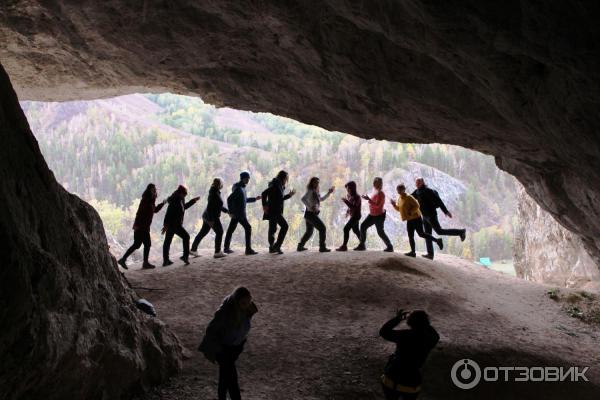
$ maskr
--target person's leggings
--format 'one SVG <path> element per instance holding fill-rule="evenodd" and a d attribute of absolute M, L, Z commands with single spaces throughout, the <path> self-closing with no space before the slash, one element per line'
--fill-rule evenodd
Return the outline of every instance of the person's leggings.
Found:
<path fill-rule="evenodd" d="M 222 345 L 222 350 L 216 357 L 219 367 L 218 396 L 218 400 L 227 400 L 227 392 L 232 400 L 241 400 L 240 390 L 238 380 L 238 376 L 235 362 L 243 350 L 243 344 L 236 346 L 228 346 Z"/>
<path fill-rule="evenodd" d="M 389 248 L 393 247 L 389 239 L 384 230 L 384 224 L 386 217 L 386 213 L 376 216 L 368 215 L 362 223 L 360 227 L 361 239 L 361 244 L 364 245 L 367 239 L 367 231 L 372 225 L 376 226 L 377 233 L 387 247 Z"/>
<path fill-rule="evenodd" d="M 143 253 L 144 263 L 148 263 L 148 259 L 151 245 L 151 241 L 150 232 L 145 230 L 138 229 L 134 231 L 134 242 L 130 248 L 129 248 L 122 257 L 124 261 L 136 250 L 140 248 L 143 244 L 144 248 Z"/>
<path fill-rule="evenodd" d="M 427 239 L 425 240 L 429 241 L 437 241 L 438 239 L 433 236 L 429 233 L 425 233 L 423 227 L 423 222 L 421 217 L 420 217 L 407 221 L 407 229 L 410 247 L 413 254 L 416 250 L 414 236 L 415 231 L 421 238 Z"/>
<path fill-rule="evenodd" d="M 360 241 L 361 237 L 359 226 L 360 219 L 360 215 L 356 217 L 352 217 L 348 220 L 343 229 L 343 245 L 341 246 L 347 246 L 348 240 L 349 242 L 350 231 L 354 232 L 354 233 Z"/>
<path fill-rule="evenodd" d="M 192 246 L 192 251 L 196 251 L 202 239 L 209 233 L 211 229 L 215 232 L 215 253 L 221 252 L 221 246 L 223 234 L 223 228 L 220 219 L 216 219 L 213 224 L 212 228 L 206 221 L 203 221 L 203 224 L 199 232 L 194 239 Z"/>
<path fill-rule="evenodd" d="M 315 229 L 317 229 L 319 233 L 319 244 L 320 248 L 326 248 L 326 228 L 324 224 L 317 214 L 312 212 L 306 211 L 304 215 L 306 226 L 306 232 L 302 237 L 300 241 L 299 245 L 302 246 L 311 238 Z"/>
<path fill-rule="evenodd" d="M 238 223 L 244 228 L 245 234 L 245 244 L 246 250 L 251 249 L 251 240 L 252 228 L 248 221 L 246 217 L 232 217 L 225 235 L 224 248 L 226 249 L 230 249 L 230 247 L 232 236 L 237 227 Z"/>
<path fill-rule="evenodd" d="M 189 255 L 189 243 L 190 237 L 187 231 L 182 226 L 178 226 L 178 227 L 167 229 L 163 245 L 163 257 L 164 261 L 168 261 L 169 259 L 170 246 L 174 235 L 178 236 L 182 239 L 183 243 L 183 258 L 187 258 Z"/>
<path fill-rule="evenodd" d="M 446 229 L 442 228 L 440 224 L 438 218 L 436 214 L 429 216 L 423 214 L 423 221 L 424 229 L 425 233 L 431 234 L 433 229 L 438 235 L 453 236 L 460 236 L 464 230 L 460 229 Z M 432 240 L 426 239 L 427 254 L 433 255 L 434 253 L 433 245 Z"/>
<path fill-rule="evenodd" d="M 278 215 L 274 216 L 271 216 L 269 220 L 268 236 L 268 240 L 270 248 L 280 248 L 283 243 L 289 227 L 287 222 L 283 216 L 284 215 Z M 278 225 L 280 229 L 278 234 L 276 242 L 275 240 L 275 234 Z"/>

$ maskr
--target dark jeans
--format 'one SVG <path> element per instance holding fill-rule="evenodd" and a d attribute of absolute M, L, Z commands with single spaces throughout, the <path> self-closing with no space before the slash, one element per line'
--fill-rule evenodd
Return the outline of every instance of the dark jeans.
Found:
<path fill-rule="evenodd" d="M 219 367 L 218 398 L 220 400 L 226 400 L 228 391 L 231 400 L 241 400 L 237 371 L 235 363 L 237 359 L 243 350 L 243 344 L 238 346 L 222 346 L 222 350 L 216 357 Z"/>
<path fill-rule="evenodd" d="M 232 217 L 225 236 L 224 248 L 229 250 L 232 236 L 237 227 L 238 223 L 244 228 L 245 234 L 245 244 L 246 250 L 251 249 L 251 237 L 252 229 L 246 217 L 242 216 L 243 217 Z"/>
<path fill-rule="evenodd" d="M 134 231 L 134 242 L 132 245 L 125 253 L 122 257 L 124 261 L 136 250 L 140 248 L 143 244 L 144 248 L 143 253 L 144 259 L 144 263 L 147 263 L 149 255 L 151 244 L 151 239 L 149 231 L 138 229 Z"/>
<path fill-rule="evenodd" d="M 384 386 L 382 386 L 383 390 L 386 400 L 414 400 L 418 398 L 419 394 L 420 393 L 402 393 Z"/>
<path fill-rule="evenodd" d="M 373 225 L 375 225 L 377 232 L 379 236 L 383 241 L 385 245 L 389 248 L 393 247 L 389 239 L 384 230 L 384 224 L 386 217 L 386 213 L 376 216 L 368 215 L 362 223 L 360 227 L 361 240 L 361 244 L 364 245 L 367 239 L 367 230 Z"/>
<path fill-rule="evenodd" d="M 359 240 L 359 242 L 361 237 L 360 233 L 359 224 L 360 220 L 360 216 L 355 216 L 357 217 L 351 217 L 345 225 L 343 229 L 344 236 L 343 237 L 343 245 L 341 246 L 347 246 L 348 241 L 349 239 L 350 231 L 353 231 Z"/>
<path fill-rule="evenodd" d="M 326 247 L 326 228 L 324 224 L 317 214 L 312 212 L 306 211 L 304 215 L 306 226 L 306 232 L 302 237 L 299 244 L 302 246 L 311 238 L 315 228 L 319 233 L 319 244 L 320 248 Z"/>
<path fill-rule="evenodd" d="M 437 238 L 433 237 L 430 233 L 425 233 L 423 229 L 423 222 L 421 217 L 420 217 L 407 221 L 406 225 L 410 244 L 411 252 L 415 253 L 415 243 L 414 236 L 415 230 L 419 236 L 425 239 L 431 243 L 431 241 L 437 241 Z"/>
<path fill-rule="evenodd" d="M 174 235 L 179 236 L 183 242 L 183 258 L 187 258 L 189 255 L 189 243 L 190 237 L 187 231 L 181 226 L 176 227 L 167 229 L 163 245 L 163 257 L 164 261 L 170 260 L 169 259 L 170 246 Z"/>
<path fill-rule="evenodd" d="M 289 227 L 283 215 L 277 215 L 275 216 L 271 216 L 269 220 L 268 236 L 268 240 L 270 248 L 278 248 L 282 245 L 286 235 Z M 278 225 L 280 227 L 277 239 L 275 242 L 275 234 Z"/>
<path fill-rule="evenodd" d="M 425 233 L 430 234 L 434 231 L 439 235 L 452 236 L 460 236 L 464 230 L 460 229 L 443 229 L 440 225 L 438 218 L 436 214 L 429 216 L 423 215 L 423 221 L 424 229 Z M 432 241 L 431 239 L 426 239 L 427 254 L 433 255 L 434 253 Z"/>
<path fill-rule="evenodd" d="M 196 251 L 201 240 L 209 233 L 211 229 L 215 232 L 215 253 L 219 253 L 221 250 L 221 245 L 223 233 L 223 228 L 220 219 L 216 219 L 213 224 L 212 228 L 206 221 L 203 221 L 203 224 L 199 232 L 194 239 L 192 246 L 192 251 Z"/>

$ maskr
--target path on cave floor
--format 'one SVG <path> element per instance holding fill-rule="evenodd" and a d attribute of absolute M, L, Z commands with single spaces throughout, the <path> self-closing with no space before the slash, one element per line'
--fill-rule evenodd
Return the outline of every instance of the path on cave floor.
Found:
<path fill-rule="evenodd" d="M 442 255 L 433 261 L 374 251 L 320 254 L 315 252 L 291 253 L 280 256 L 265 254 L 249 257 L 236 254 L 216 261 L 206 251 L 189 266 L 160 267 L 152 271 L 129 270 L 126 275 L 133 285 L 167 289 L 162 291 L 139 290 L 139 294 L 154 303 L 160 316 L 175 332 L 189 351 L 182 373 L 147 395 L 144 399 L 216 399 L 217 368 L 195 350 L 207 323 L 225 295 L 237 285 L 246 285 L 252 292 L 259 308 L 246 349 L 238 362 L 243 399 L 382 399 L 378 377 L 393 346 L 378 338 L 378 329 L 393 313 L 397 307 L 428 310 L 441 337 L 440 345 L 431 353 L 425 372 L 423 399 L 504 399 L 508 398 L 581 399 L 596 399 L 600 390 L 600 330 L 569 316 L 546 293 L 550 287 L 528 282 L 480 267 L 455 257 Z M 587 383 L 482 383 L 470 391 L 462 391 L 451 385 L 450 374 L 452 364 L 463 358 L 471 358 L 483 366 L 590 366 Z"/>

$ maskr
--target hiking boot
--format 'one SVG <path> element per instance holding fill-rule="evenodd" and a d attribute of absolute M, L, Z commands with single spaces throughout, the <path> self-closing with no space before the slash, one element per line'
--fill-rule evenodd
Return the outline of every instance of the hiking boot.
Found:
<path fill-rule="evenodd" d="M 258 254 L 258 252 L 250 248 L 251 249 L 246 249 L 245 254 L 246 255 L 254 255 Z"/>
<path fill-rule="evenodd" d="M 412 258 L 416 257 L 416 253 L 411 251 L 411 252 L 404 253 L 404 255 L 410 257 L 414 257 Z"/>
<path fill-rule="evenodd" d="M 339 247 L 335 250 L 341 252 L 346 252 L 348 250 L 346 245 L 343 245 Z"/>
<path fill-rule="evenodd" d="M 436 242 L 440 250 L 444 249 L 443 248 L 443 242 L 441 238 L 438 238 Z"/>
<path fill-rule="evenodd" d="M 180 261 L 181 259 L 184 263 L 184 265 L 189 265 L 190 263 L 188 257 L 186 257 L 182 256 L 181 258 L 180 256 Z"/>
<path fill-rule="evenodd" d="M 364 251 L 366 250 L 366 246 L 364 244 L 360 244 L 352 250 L 357 251 Z"/>
<path fill-rule="evenodd" d="M 199 257 L 199 255 L 197 251 L 198 250 L 191 250 L 190 249 L 189 254 L 195 257 Z"/>
<path fill-rule="evenodd" d="M 214 254 L 214 257 L 215 259 L 222 258 L 226 257 L 226 254 L 222 252 L 218 252 Z"/>
<path fill-rule="evenodd" d="M 319 250 L 319 252 L 325 253 L 326 252 L 331 252 L 331 250 L 330 249 L 325 247 L 321 247 Z"/>
<path fill-rule="evenodd" d="M 228 248 L 226 250 L 225 248 L 223 252 L 227 254 L 231 254 L 235 252 L 234 251 Z"/>
<path fill-rule="evenodd" d="M 117 261 L 120 266 L 124 269 L 127 270 L 128 268 L 124 259 L 123 260 L 122 258 Z"/>
<path fill-rule="evenodd" d="M 424 259 L 425 258 L 432 260 L 434 259 L 434 255 L 432 254 L 423 254 L 421 255 Z"/>
<path fill-rule="evenodd" d="M 145 262 L 144 264 L 143 262 L 142 269 L 154 269 L 155 267 L 156 266 L 148 262 Z"/>
<path fill-rule="evenodd" d="M 277 255 L 283 254 L 283 252 L 280 247 L 271 247 L 269 251 L 270 254 L 279 254 Z"/>
<path fill-rule="evenodd" d="M 298 244 L 297 247 L 297 251 L 300 252 L 308 250 L 308 249 L 301 244 Z"/>
<path fill-rule="evenodd" d="M 387 247 L 382 251 L 387 252 L 394 252 L 394 250 L 392 246 L 389 246 Z"/>
<path fill-rule="evenodd" d="M 165 260 L 167 261 L 164 261 L 162 266 L 165 267 L 169 266 L 173 264 L 173 261 L 169 260 Z"/>
<path fill-rule="evenodd" d="M 460 235 L 461 242 L 465 242 L 464 241 L 466 238 L 466 229 L 463 229 Z"/>

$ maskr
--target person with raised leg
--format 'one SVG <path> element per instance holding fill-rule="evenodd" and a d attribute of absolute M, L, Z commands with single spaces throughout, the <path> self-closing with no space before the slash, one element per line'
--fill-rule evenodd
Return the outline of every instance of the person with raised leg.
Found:
<path fill-rule="evenodd" d="M 411 195 L 418 200 L 422 214 L 425 233 L 430 234 L 434 231 L 439 235 L 452 236 L 459 236 L 462 242 L 466 237 L 466 229 L 446 229 L 442 228 L 439 222 L 437 214 L 437 208 L 440 208 L 445 215 L 449 218 L 453 217 L 452 213 L 446 208 L 437 191 L 427 186 L 423 178 L 419 177 L 415 182 L 416 189 Z M 426 238 L 427 253 L 421 256 L 433 260 L 434 256 L 433 241 Z"/>
<path fill-rule="evenodd" d="M 375 225 L 378 234 L 386 246 L 384 250 L 386 252 L 394 252 L 393 247 L 384 229 L 384 225 L 386 217 L 386 212 L 384 208 L 385 200 L 385 194 L 382 189 L 383 185 L 383 181 L 381 177 L 376 177 L 373 182 L 373 191 L 371 196 L 363 195 L 362 198 L 368 201 L 369 207 L 369 214 L 362 223 L 360 228 L 361 240 L 359 245 L 353 250 L 358 251 L 362 251 L 366 250 L 367 230 L 373 225 Z"/>
<path fill-rule="evenodd" d="M 180 258 L 187 266 L 189 263 L 189 244 L 190 236 L 183 226 L 185 210 L 194 205 L 200 198 L 196 197 L 185 203 L 185 198 L 188 193 L 187 188 L 181 184 L 177 189 L 167 200 L 167 210 L 165 214 L 164 222 L 162 232 L 165 236 L 163 244 L 163 268 L 173 264 L 169 257 L 171 243 L 175 234 L 183 240 L 183 254 Z"/>

